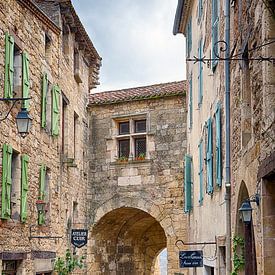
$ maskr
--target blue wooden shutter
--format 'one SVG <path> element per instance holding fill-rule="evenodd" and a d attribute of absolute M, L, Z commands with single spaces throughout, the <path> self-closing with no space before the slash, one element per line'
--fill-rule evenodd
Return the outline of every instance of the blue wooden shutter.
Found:
<path fill-rule="evenodd" d="M 58 136 L 59 134 L 59 125 L 60 107 L 60 92 L 61 94 L 60 88 L 56 85 L 54 85 L 52 91 L 52 135 L 54 136 Z"/>
<path fill-rule="evenodd" d="M 210 117 L 207 122 L 207 133 L 208 131 L 207 140 L 207 151 L 206 155 L 207 173 L 207 192 L 208 194 L 212 194 L 213 192 L 213 160 L 212 135 L 212 120 Z"/>
<path fill-rule="evenodd" d="M 203 62 L 198 62 L 198 67 L 199 65 L 198 71 L 199 69 L 198 76 L 198 91 L 199 89 L 198 96 L 198 104 L 200 105 L 202 103 L 203 91 Z M 203 57 L 203 51 L 202 40 L 200 40 L 198 48 L 198 55 L 200 59 Z"/>
<path fill-rule="evenodd" d="M 212 0 L 212 58 L 217 58 L 216 54 L 214 53 L 219 54 L 218 51 L 218 45 L 215 43 L 218 42 L 218 31 L 219 25 L 218 6 L 218 0 Z M 215 70 L 218 60 L 213 60 L 212 63 L 212 69 Z"/>
<path fill-rule="evenodd" d="M 42 128 L 46 128 L 46 114 L 47 100 L 48 82 L 48 77 L 46 73 L 43 74 L 42 83 L 42 87 L 41 104 L 41 126 Z"/>
<path fill-rule="evenodd" d="M 13 86 L 14 66 L 14 38 L 10 35 L 7 33 L 5 33 L 5 72 L 4 91 L 4 97 L 7 98 L 12 98 L 13 96 Z"/>
<path fill-rule="evenodd" d="M 192 128 L 193 122 L 193 94 L 192 87 L 193 89 L 192 84 L 193 86 L 192 81 L 192 74 L 190 75 L 189 86 L 189 127 Z"/>
<path fill-rule="evenodd" d="M 203 8 L 202 0 L 199 0 L 198 7 L 198 21 L 200 22 L 202 16 Z"/>
<path fill-rule="evenodd" d="M 190 211 L 192 208 L 192 171 L 191 173 L 192 165 L 192 157 L 188 155 L 185 155 L 185 167 L 184 184 L 185 202 L 185 212 L 190 212 Z"/>
<path fill-rule="evenodd" d="M 21 160 L 21 210 L 20 208 L 21 216 L 21 220 L 22 222 L 26 222 L 27 216 L 27 197 L 29 181 L 28 178 L 28 167 L 29 157 L 26 155 L 22 155 Z"/>
<path fill-rule="evenodd" d="M 23 74 L 22 81 L 22 97 L 24 98 L 28 98 L 29 96 L 30 85 L 29 68 L 29 57 L 27 53 L 25 51 L 22 55 L 22 76 Z M 29 100 L 24 100 L 22 104 L 23 108 L 29 109 Z"/>
<path fill-rule="evenodd" d="M 3 147 L 2 169 L 2 191 L 1 212 L 1 218 L 4 219 L 9 219 L 11 215 L 11 190 L 12 180 L 11 176 L 12 162 L 12 153 L 13 149 L 10 145 L 4 144 Z"/>
<path fill-rule="evenodd" d="M 199 203 L 202 204 L 204 196 L 203 187 L 203 165 L 204 161 L 203 154 L 203 144 L 202 139 L 199 144 L 199 185 L 200 189 L 199 194 Z"/>
<path fill-rule="evenodd" d="M 217 105 L 215 117 L 216 131 L 216 181 L 217 185 L 221 187 L 222 183 L 222 156 L 221 137 L 221 108 L 219 102 Z"/>
<path fill-rule="evenodd" d="M 190 18 L 187 25 L 187 32 L 186 39 L 187 37 L 186 46 L 186 56 L 189 57 L 191 52 L 192 44 L 192 17 L 190 17 Z"/>

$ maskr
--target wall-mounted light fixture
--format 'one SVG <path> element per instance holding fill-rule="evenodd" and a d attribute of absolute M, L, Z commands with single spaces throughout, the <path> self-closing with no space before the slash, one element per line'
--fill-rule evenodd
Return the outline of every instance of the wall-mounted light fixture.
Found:
<path fill-rule="evenodd" d="M 240 213 L 241 213 L 243 222 L 246 224 L 250 224 L 252 219 L 252 210 L 253 210 L 251 206 L 251 202 L 255 202 L 259 207 L 260 200 L 260 196 L 257 192 L 253 197 L 249 198 L 244 201 L 239 209 Z"/>
<path fill-rule="evenodd" d="M 19 111 L 16 117 L 16 121 L 18 132 L 21 136 L 21 137 L 25 138 L 28 134 L 30 130 L 32 122 L 32 119 L 27 110 L 27 109 L 22 107 L 21 110 L 22 111 Z M 0 117 L 0 122 L 4 121 L 5 120 L 9 117 L 8 116 L 15 105 L 18 101 L 23 101 L 31 99 L 29 98 L 0 98 L 0 101 L 7 102 L 12 102 L 12 104 L 11 106 L 5 115 L 1 118 Z"/>

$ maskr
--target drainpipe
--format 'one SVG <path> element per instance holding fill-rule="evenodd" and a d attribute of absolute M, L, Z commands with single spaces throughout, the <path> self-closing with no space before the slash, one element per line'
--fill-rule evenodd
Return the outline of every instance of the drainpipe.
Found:
<path fill-rule="evenodd" d="M 225 184 L 226 190 L 225 194 L 226 210 L 226 275 L 231 275 L 231 173 L 230 150 L 230 61 L 226 59 L 225 63 L 225 129 L 226 127 L 225 138 L 226 147 L 225 156 L 225 169 L 226 175 Z M 225 41 L 227 44 L 225 55 L 226 58 L 230 58 L 230 0 L 225 0 Z"/>

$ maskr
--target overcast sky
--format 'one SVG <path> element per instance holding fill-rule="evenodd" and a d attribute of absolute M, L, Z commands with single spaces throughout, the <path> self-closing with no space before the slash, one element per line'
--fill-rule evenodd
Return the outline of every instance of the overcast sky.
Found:
<path fill-rule="evenodd" d="M 180 80 L 185 79 L 185 62 L 184 58 L 185 50 L 185 43 L 183 35 L 179 34 L 175 36 L 172 33 L 173 23 L 177 4 L 177 0 L 73 0 L 73 4 L 93 43 L 102 58 L 102 66 L 100 72 L 100 81 L 101 85 L 96 89 L 99 91 L 105 91 L 123 88 L 141 86 Z"/>

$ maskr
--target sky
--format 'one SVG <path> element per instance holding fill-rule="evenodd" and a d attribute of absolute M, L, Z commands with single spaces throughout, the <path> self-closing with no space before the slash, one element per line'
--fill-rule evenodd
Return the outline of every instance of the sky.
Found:
<path fill-rule="evenodd" d="M 185 79 L 185 40 L 183 35 L 179 34 L 175 36 L 172 33 L 174 18 L 178 0 L 72 0 L 74 6 L 95 47 L 102 58 L 102 66 L 100 70 L 100 84 L 95 91 L 106 91 L 182 80 Z"/>

